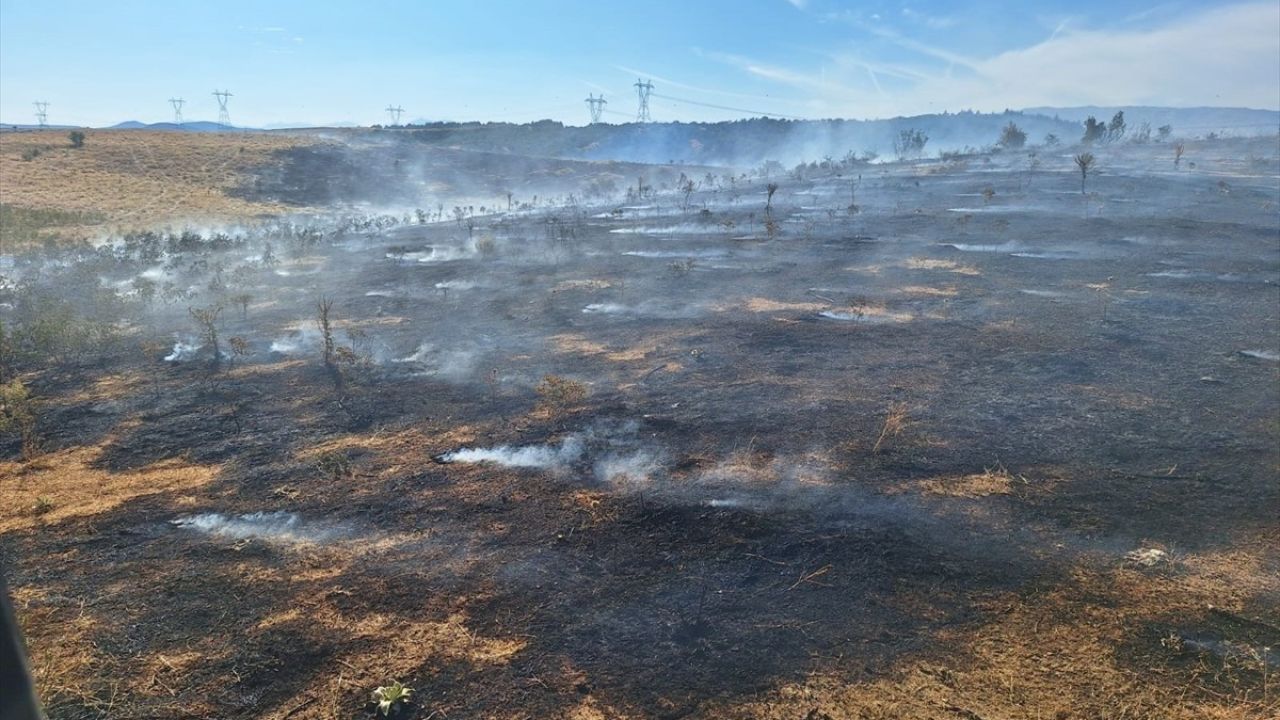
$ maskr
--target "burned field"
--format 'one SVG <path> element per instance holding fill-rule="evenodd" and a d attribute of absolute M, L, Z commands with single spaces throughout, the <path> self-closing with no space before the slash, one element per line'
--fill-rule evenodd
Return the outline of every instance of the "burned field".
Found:
<path fill-rule="evenodd" d="M 371 714 L 370 691 L 397 679 L 414 688 L 413 717 L 1000 718 L 1273 717 L 1280 705 L 1280 175 L 1275 138 L 1197 143 L 1178 169 L 1161 144 L 1102 150 L 1084 189 L 1069 152 L 1011 153 L 934 162 L 815 168 L 779 175 L 690 169 L 692 187 L 658 175 L 645 188 L 524 203 L 494 199 L 501 209 L 353 214 L 349 207 L 225 232 L 122 236 L 100 246 L 11 257 L 5 292 L 6 365 L 29 391 L 27 432 L 7 435 L 0 475 L 0 549 L 43 698 L 53 718 L 345 718 Z"/>

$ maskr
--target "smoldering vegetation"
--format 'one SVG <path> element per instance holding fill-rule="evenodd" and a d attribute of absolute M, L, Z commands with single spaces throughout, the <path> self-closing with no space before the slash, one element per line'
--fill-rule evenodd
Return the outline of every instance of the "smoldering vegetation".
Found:
<path fill-rule="evenodd" d="M 569 166 L 459 151 L 436 169 L 414 147 L 328 147 L 248 189 L 297 204 L 298 215 L 239 226 L 133 233 L 6 258 L 0 296 L 0 367 L 47 401 L 26 425 L 43 453 L 97 443 L 93 467 L 121 471 L 177 461 L 219 468 L 209 487 L 122 502 L 91 521 L 127 534 L 163 523 L 175 555 L 322 564 L 324 555 L 379 545 L 364 566 L 307 572 L 306 587 L 345 628 L 353 616 L 373 622 L 420 602 L 494 636 L 523 633 L 512 663 L 479 671 L 450 655 L 433 699 L 464 715 L 487 702 L 453 687 L 513 687 L 573 665 L 621 704 L 649 709 L 676 686 L 673 717 L 792 674 L 819 653 L 879 668 L 995 611 L 975 603 L 1070 581 L 1073 572 L 1184 573 L 1170 547 L 1212 555 L 1274 529 L 1274 456 L 1280 267 L 1274 211 L 1280 184 L 1280 149 L 1271 139 L 1208 142 L 1192 149 L 1198 167 L 1175 167 L 1164 145 L 1103 148 L 1084 192 L 1069 147 L 895 162 L 827 161 L 745 168 Z M 1187 632 L 1188 646 L 1224 656 L 1242 634 Z M 447 647 L 487 648 L 469 625 Z M 1149 632 L 1128 640 L 1150 654 L 1163 640 Z M 597 693 L 576 679 L 563 695 Z M 16 434 L 3 450 L 27 452 Z M 437 657 L 404 667 L 441 667 Z"/>

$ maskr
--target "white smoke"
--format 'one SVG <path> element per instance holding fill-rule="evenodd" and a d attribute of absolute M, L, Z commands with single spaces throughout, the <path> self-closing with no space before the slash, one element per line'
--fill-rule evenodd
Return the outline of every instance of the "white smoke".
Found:
<path fill-rule="evenodd" d="M 664 470 L 661 454 L 644 449 L 627 452 L 612 452 L 597 460 L 594 466 L 594 473 L 597 480 L 622 491 L 643 491 L 652 487 L 655 480 Z"/>
<path fill-rule="evenodd" d="M 300 323 L 301 329 L 297 330 L 273 340 L 269 348 L 270 352 L 286 355 L 295 355 L 319 348 L 322 337 L 320 331 L 316 328 Z"/>
<path fill-rule="evenodd" d="M 173 520 L 172 525 L 206 534 L 234 539 L 259 539 L 289 543 L 317 543 L 339 538 L 346 533 L 335 527 L 305 523 L 294 513 L 275 511 L 229 516 L 219 513 L 206 513 Z"/>
<path fill-rule="evenodd" d="M 442 454 L 437 459 L 442 462 L 447 463 L 481 464 L 485 463 L 517 468 L 550 469 L 563 468 L 576 462 L 583 456 L 585 449 L 583 438 L 575 434 L 564 438 L 559 445 L 503 446 L 488 448 L 466 448 Z"/>
<path fill-rule="evenodd" d="M 171 353 L 163 358 L 165 362 L 187 362 L 196 358 L 203 345 L 193 342 L 185 342 L 180 340 L 175 342 Z"/>

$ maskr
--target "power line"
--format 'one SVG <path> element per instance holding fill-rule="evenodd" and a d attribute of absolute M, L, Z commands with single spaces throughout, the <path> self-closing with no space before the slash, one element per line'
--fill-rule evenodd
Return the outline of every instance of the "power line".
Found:
<path fill-rule="evenodd" d="M 680 103 L 728 111 L 745 113 L 767 117 L 795 120 L 803 120 L 808 119 L 802 117 L 777 113 L 725 106 L 680 98 L 658 94 L 654 94 L 655 97 Z"/>
<path fill-rule="evenodd" d="M 179 125 L 183 124 L 184 120 L 182 112 L 182 108 L 185 103 L 184 99 L 180 98 L 170 98 L 169 101 L 173 107 L 174 111 L 174 122 Z"/>
<path fill-rule="evenodd" d="M 392 106 L 389 104 L 385 110 L 389 115 L 392 121 L 392 126 L 398 126 L 400 123 L 400 119 L 404 109 L 399 106 Z"/>
<path fill-rule="evenodd" d="M 48 101 L 35 101 L 34 104 L 36 108 L 36 117 L 38 122 L 38 126 L 42 128 L 47 126 L 47 109 L 50 104 Z"/>

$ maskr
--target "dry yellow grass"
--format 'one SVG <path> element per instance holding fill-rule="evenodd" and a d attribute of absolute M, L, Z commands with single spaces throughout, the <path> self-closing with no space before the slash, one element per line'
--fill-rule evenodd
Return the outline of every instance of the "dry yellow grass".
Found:
<path fill-rule="evenodd" d="M 909 269 L 926 270 L 943 270 L 957 274 L 974 276 L 982 274 L 980 270 L 974 266 L 959 263 L 949 260 L 914 257 L 907 259 L 902 266 Z"/>
<path fill-rule="evenodd" d="M 190 133 L 123 130 L 89 130 L 83 148 L 71 149 L 65 131 L 0 134 L 0 203 L 32 209 L 50 209 L 101 214 L 105 219 L 101 226 L 52 228 L 64 236 L 87 237 L 113 229 L 153 228 L 173 223 L 196 223 L 240 220 L 263 214 L 276 214 L 289 210 L 283 205 L 245 201 L 228 195 L 227 191 L 242 185 L 254 168 L 274 163 L 274 151 L 322 142 L 313 136 L 268 133 Z M 23 160 L 23 154 L 36 148 L 43 151 L 32 160 Z"/>
<path fill-rule="evenodd" d="M 1238 611 L 1247 598 L 1280 590 L 1280 580 L 1256 554 L 1237 552 L 1182 558 L 1183 573 L 1174 576 L 1144 572 L 1120 566 L 1110 569 L 1079 567 L 1061 585 L 1033 596 L 1002 592 L 979 602 L 992 620 L 977 627 L 939 631 L 936 645 L 953 650 L 943 655 L 912 661 L 866 682 L 853 682 L 818 666 L 803 680 L 783 684 L 744 703 L 726 703 L 708 713 L 707 717 L 776 720 L 784 718 L 953 718 L 1074 720 L 1086 718 L 1140 720 L 1211 720 L 1275 718 L 1280 711 L 1280 695 L 1272 688 L 1265 699 L 1260 688 L 1222 690 L 1223 675 L 1196 674 L 1189 685 L 1165 671 L 1141 672 L 1142 661 L 1129 656 L 1126 647 L 1135 633 L 1152 623 L 1171 623 L 1203 612 L 1210 603 Z"/>
<path fill-rule="evenodd" d="M 71 518 L 97 515 L 139 497 L 168 491 L 200 487 L 213 480 L 219 469 L 215 466 L 194 465 L 180 459 L 164 460 L 136 470 L 114 472 L 93 466 L 103 451 L 99 446 L 71 448 L 42 456 L 29 462 L 0 462 L 0 495 L 6 499 L 0 507 L 0 533 L 29 528 L 44 522 L 54 523 Z"/>

